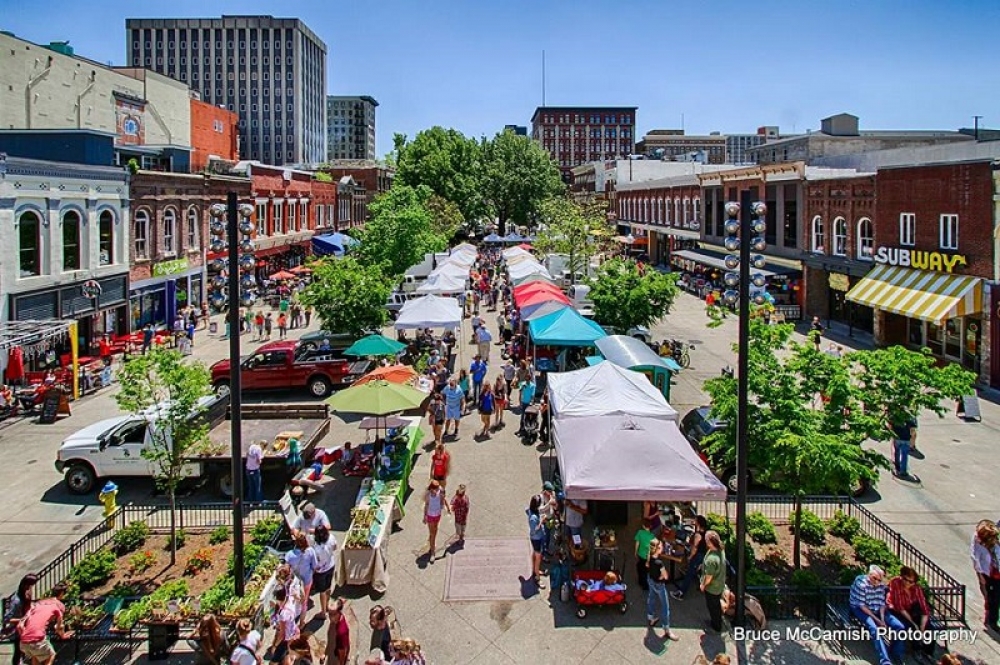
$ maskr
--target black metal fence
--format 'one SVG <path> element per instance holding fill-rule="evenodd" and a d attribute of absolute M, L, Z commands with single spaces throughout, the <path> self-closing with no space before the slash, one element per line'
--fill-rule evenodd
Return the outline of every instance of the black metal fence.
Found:
<path fill-rule="evenodd" d="M 802 507 L 811 511 L 824 520 L 831 519 L 838 510 L 859 521 L 861 533 L 884 542 L 903 564 L 912 568 L 927 582 L 929 601 L 937 618 L 949 625 L 965 625 L 966 587 L 921 552 L 869 510 L 849 497 L 825 496 L 809 496 L 802 499 Z M 826 603 L 834 601 L 845 592 L 845 587 L 830 586 L 815 590 L 788 588 L 754 588 L 747 591 L 757 596 L 766 607 L 770 605 L 775 619 L 793 618 L 796 611 L 811 616 L 813 610 L 821 612 Z M 781 495 L 749 496 L 747 512 L 760 512 L 776 525 L 790 525 L 790 515 L 794 506 L 794 498 Z M 702 514 L 717 513 L 735 519 L 735 496 L 724 502 L 699 502 L 698 509 Z"/>

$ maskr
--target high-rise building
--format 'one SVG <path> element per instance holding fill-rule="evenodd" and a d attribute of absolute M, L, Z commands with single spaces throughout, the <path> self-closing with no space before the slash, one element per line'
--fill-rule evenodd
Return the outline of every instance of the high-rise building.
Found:
<path fill-rule="evenodd" d="M 150 69 L 185 83 L 200 93 L 202 100 L 238 113 L 241 157 L 276 164 L 321 162 L 326 155 L 326 44 L 299 19 L 256 15 L 181 19 L 127 19 L 127 53 L 130 66 Z"/>
<path fill-rule="evenodd" d="M 533 139 L 539 142 L 557 164 L 561 172 L 564 182 L 571 182 L 573 168 L 585 162 L 623 158 L 631 154 L 634 146 L 636 107 L 538 107 L 531 118 Z"/>
<path fill-rule="evenodd" d="M 376 108 L 379 104 L 372 96 L 343 96 L 329 95 L 326 101 L 327 133 L 327 160 L 349 159 L 376 160 Z"/>

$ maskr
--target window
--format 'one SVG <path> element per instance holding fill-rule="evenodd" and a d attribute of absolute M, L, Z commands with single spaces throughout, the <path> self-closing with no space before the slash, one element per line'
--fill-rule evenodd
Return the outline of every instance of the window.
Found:
<path fill-rule="evenodd" d="M 188 209 L 187 218 L 187 232 L 186 245 L 189 250 L 193 250 L 198 248 L 198 243 L 200 220 L 198 208 L 193 207 Z"/>
<path fill-rule="evenodd" d="M 283 204 L 280 202 L 276 202 L 274 208 L 274 234 L 280 234 L 284 233 L 284 230 L 282 216 L 282 210 Z"/>
<path fill-rule="evenodd" d="M 915 245 L 915 213 L 900 213 L 900 245 L 911 246 Z"/>
<path fill-rule="evenodd" d="M 288 220 L 288 230 L 291 234 L 297 230 L 296 223 L 296 205 L 294 201 L 289 201 Z"/>
<path fill-rule="evenodd" d="M 174 255 L 176 252 L 176 225 L 177 221 L 174 209 L 168 207 L 163 214 L 163 255 Z"/>
<path fill-rule="evenodd" d="M 28 211 L 21 214 L 18 224 L 19 256 L 19 272 L 20 278 L 41 275 L 41 239 L 40 234 L 41 220 L 35 212 Z"/>
<path fill-rule="evenodd" d="M 309 226 L 308 209 L 308 201 L 300 201 L 301 209 L 300 222 L 302 230 L 308 230 Z"/>
<path fill-rule="evenodd" d="M 812 219 L 811 236 L 811 251 L 815 253 L 825 253 L 824 238 L 824 231 L 822 217 L 818 215 Z"/>
<path fill-rule="evenodd" d="M 80 237 L 81 221 L 79 214 L 74 211 L 68 211 L 62 218 L 63 264 L 63 271 L 79 270 L 81 266 Z"/>
<path fill-rule="evenodd" d="M 99 265 L 104 266 L 114 264 L 115 260 L 114 245 L 114 215 L 111 211 L 105 210 L 99 215 Z"/>
<path fill-rule="evenodd" d="M 940 235 L 940 249 L 958 250 L 958 244 L 959 218 L 957 214 L 942 214 L 940 217 L 939 227 Z"/>
<path fill-rule="evenodd" d="M 266 221 L 266 215 L 267 207 L 266 203 L 258 202 L 255 207 L 255 224 L 257 228 L 257 233 L 259 236 L 263 236 L 267 234 Z"/>
<path fill-rule="evenodd" d="M 138 210 L 134 217 L 134 237 L 135 259 L 148 259 L 148 252 L 149 213 L 145 210 Z"/>
<path fill-rule="evenodd" d="M 868 218 L 863 218 L 858 221 L 857 230 L 857 235 L 856 258 L 868 261 L 872 260 L 874 251 L 874 245 L 873 226 L 872 221 Z"/>
<path fill-rule="evenodd" d="M 842 217 L 837 217 L 834 221 L 832 254 L 838 256 L 846 256 L 847 250 L 846 244 L 847 238 L 847 221 Z"/>

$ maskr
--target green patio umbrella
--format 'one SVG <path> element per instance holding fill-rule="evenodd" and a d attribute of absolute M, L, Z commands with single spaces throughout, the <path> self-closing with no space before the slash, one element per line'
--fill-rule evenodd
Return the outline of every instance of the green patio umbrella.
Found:
<path fill-rule="evenodd" d="M 379 334 L 372 334 L 358 340 L 344 351 L 344 355 L 357 356 L 389 356 L 397 354 L 406 348 L 406 345 Z"/>
<path fill-rule="evenodd" d="M 331 396 L 325 401 L 336 411 L 372 415 L 384 415 L 417 408 L 427 399 L 428 394 L 407 385 L 394 383 L 383 380 L 377 380 L 350 387 Z"/>

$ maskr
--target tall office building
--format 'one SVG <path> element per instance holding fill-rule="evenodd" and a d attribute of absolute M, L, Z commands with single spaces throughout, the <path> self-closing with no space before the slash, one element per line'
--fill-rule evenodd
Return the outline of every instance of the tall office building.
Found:
<path fill-rule="evenodd" d="M 631 154 L 634 147 L 636 107 L 608 107 L 569 106 L 565 107 L 537 107 L 531 119 L 531 135 L 551 156 L 559 168 L 565 183 L 572 182 L 572 168 L 589 161 L 608 160 L 624 158 Z"/>
<path fill-rule="evenodd" d="M 197 19 L 127 19 L 127 53 L 130 66 L 147 68 L 181 81 L 200 93 L 202 100 L 239 113 L 240 157 L 276 164 L 321 162 L 326 157 L 326 44 L 299 19 L 258 15 Z"/>
<path fill-rule="evenodd" d="M 341 96 L 329 95 L 326 102 L 327 132 L 327 160 L 351 159 L 376 160 L 376 139 L 375 110 L 379 103 L 372 96 Z"/>

